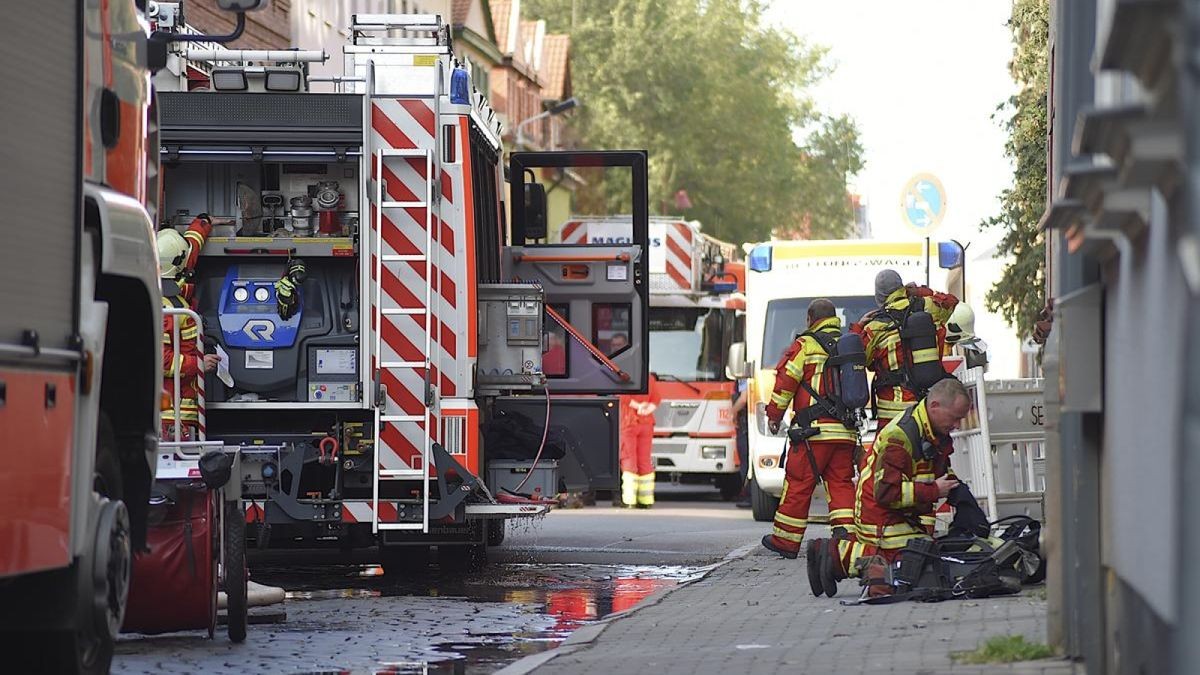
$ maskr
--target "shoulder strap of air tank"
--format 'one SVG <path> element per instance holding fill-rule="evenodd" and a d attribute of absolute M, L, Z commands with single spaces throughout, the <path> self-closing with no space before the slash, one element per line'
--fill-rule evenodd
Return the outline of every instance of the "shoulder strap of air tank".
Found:
<path fill-rule="evenodd" d="M 922 439 L 919 426 L 913 415 L 915 405 L 906 409 L 897 422 L 897 424 L 904 432 L 910 443 L 911 448 L 915 452 L 920 450 L 922 446 Z"/>
<path fill-rule="evenodd" d="M 837 342 L 838 338 L 831 335 L 825 331 L 816 331 L 806 330 L 801 336 L 807 336 L 811 337 L 818 343 L 828 356 L 837 356 Z"/>

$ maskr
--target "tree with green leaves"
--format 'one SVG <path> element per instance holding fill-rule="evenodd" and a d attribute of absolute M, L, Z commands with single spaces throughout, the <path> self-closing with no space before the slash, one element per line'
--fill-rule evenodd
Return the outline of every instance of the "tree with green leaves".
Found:
<path fill-rule="evenodd" d="M 1023 336 L 1029 336 L 1045 301 L 1045 238 L 1038 225 L 1046 206 L 1048 122 L 1047 103 L 1049 72 L 1048 45 L 1049 23 L 1049 0 L 1014 0 L 1009 26 L 1013 35 L 1014 51 L 1010 69 L 1019 89 L 999 110 L 1008 115 L 1005 125 L 1009 135 L 1005 151 L 1015 164 L 1013 185 L 1001 194 L 1001 212 L 983 222 L 984 227 L 1004 228 L 1005 234 L 998 246 L 999 254 L 1013 258 L 999 280 L 986 296 L 988 309 L 999 312 Z"/>
<path fill-rule="evenodd" d="M 576 119 L 584 147 L 601 149 L 646 148 L 651 156 L 651 210 L 658 213 L 675 212 L 673 195 L 684 189 L 693 205 L 680 215 L 701 221 L 709 234 L 732 241 L 762 241 L 773 233 L 804 229 L 814 238 L 846 236 L 853 219 L 846 182 L 863 167 L 862 152 L 855 123 L 847 117 L 822 114 L 805 91 L 829 72 L 824 50 L 763 21 L 764 3 L 754 0 L 524 0 L 522 10 L 528 17 L 546 19 L 550 31 L 570 33 L 572 40 L 572 75 L 575 94 L 584 104 Z"/>

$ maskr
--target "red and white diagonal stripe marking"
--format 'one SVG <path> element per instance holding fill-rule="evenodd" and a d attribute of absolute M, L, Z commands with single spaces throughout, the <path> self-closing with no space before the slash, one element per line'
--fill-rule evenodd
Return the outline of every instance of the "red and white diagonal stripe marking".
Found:
<path fill-rule="evenodd" d="M 684 222 L 670 223 L 666 229 L 667 237 L 665 242 L 666 252 L 667 274 L 681 289 L 691 290 L 694 275 L 692 268 L 693 244 L 693 234 L 691 228 Z"/>

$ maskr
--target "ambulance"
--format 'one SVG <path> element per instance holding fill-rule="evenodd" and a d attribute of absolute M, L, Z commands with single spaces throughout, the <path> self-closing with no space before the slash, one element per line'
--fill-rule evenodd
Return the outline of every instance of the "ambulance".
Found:
<path fill-rule="evenodd" d="M 835 240 L 827 241 L 775 241 L 753 245 L 747 259 L 746 306 L 746 342 L 732 346 L 729 356 L 731 374 L 751 377 L 749 408 L 750 490 L 754 519 L 764 522 L 772 520 L 784 485 L 784 471 L 779 461 L 787 443 L 786 429 L 772 435 L 767 426 L 766 410 L 774 385 L 774 369 L 789 344 L 807 327 L 806 310 L 812 299 L 823 297 L 833 301 L 844 330 L 876 306 L 873 289 L 874 276 L 883 269 L 894 269 L 906 281 L 925 282 L 929 258 L 925 242 L 893 242 L 862 240 Z M 874 428 L 873 421 L 864 427 Z"/>

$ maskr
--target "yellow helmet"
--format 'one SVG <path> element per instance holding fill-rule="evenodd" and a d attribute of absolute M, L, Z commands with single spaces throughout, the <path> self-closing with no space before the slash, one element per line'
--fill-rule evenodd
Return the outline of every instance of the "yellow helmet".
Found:
<path fill-rule="evenodd" d="M 977 338 L 974 332 L 975 315 L 972 308 L 967 303 L 959 302 L 947 320 L 945 339 L 947 343 L 968 345 L 976 342 Z"/>
<path fill-rule="evenodd" d="M 181 276 L 189 248 L 187 241 L 178 231 L 172 228 L 168 228 L 157 232 L 157 247 L 161 278 L 176 279 Z"/>

